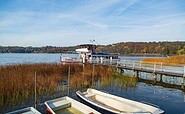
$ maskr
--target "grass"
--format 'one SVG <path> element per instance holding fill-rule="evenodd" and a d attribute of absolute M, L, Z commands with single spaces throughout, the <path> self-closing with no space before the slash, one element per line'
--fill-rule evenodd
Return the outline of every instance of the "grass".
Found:
<path fill-rule="evenodd" d="M 16 105 L 26 100 L 34 99 L 34 93 L 35 77 L 35 73 L 36 71 L 37 79 L 37 93 L 38 97 L 41 97 L 47 95 L 56 91 L 59 86 L 61 82 L 67 79 L 69 65 L 55 64 L 45 64 L 41 63 L 43 64 L 22 64 L 18 65 L 0 66 L 0 111 L 4 106 L 11 107 L 12 105 Z M 75 88 L 81 85 L 81 84 L 91 86 L 92 84 L 92 77 L 93 75 L 92 70 L 93 66 L 90 64 L 85 64 L 84 69 L 82 65 L 78 64 L 70 64 L 70 88 Z M 114 69 L 113 67 L 103 66 L 100 65 L 96 66 L 95 64 L 94 75 L 94 81 L 98 80 L 98 78 L 107 78 L 113 75 Z M 91 84 L 87 83 L 91 81 Z"/>
<path fill-rule="evenodd" d="M 175 56 L 171 56 L 167 58 L 146 58 L 142 59 L 142 62 L 145 63 L 162 63 L 174 65 L 177 64 L 185 64 L 185 55 L 179 55 Z"/>

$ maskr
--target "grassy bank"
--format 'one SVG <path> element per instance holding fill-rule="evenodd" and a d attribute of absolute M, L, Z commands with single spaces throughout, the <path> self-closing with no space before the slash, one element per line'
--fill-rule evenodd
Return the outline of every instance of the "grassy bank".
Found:
<path fill-rule="evenodd" d="M 57 87 L 59 87 L 61 83 L 62 82 L 67 79 L 69 65 L 55 64 L 25 64 L 21 65 L 0 66 L 0 109 L 5 106 L 10 107 L 14 105 L 20 104 L 22 102 L 26 100 L 34 99 L 34 89 L 35 77 L 35 73 L 36 71 L 37 79 L 37 92 L 38 97 L 42 97 L 43 96 L 48 95 L 56 91 Z M 88 81 L 92 82 L 92 70 L 93 66 L 89 64 L 85 65 L 83 69 L 83 65 L 75 64 L 70 64 L 70 70 L 71 68 L 70 77 L 71 75 L 70 82 L 70 86 L 71 88 L 79 86 L 79 85 Z M 109 78 L 113 74 L 114 70 L 112 67 L 102 66 L 95 66 L 94 71 L 94 81 L 96 81 L 98 77 L 99 78 L 105 78 L 105 77 Z"/>
<path fill-rule="evenodd" d="M 175 56 L 171 56 L 167 58 L 146 58 L 142 59 L 142 62 L 145 63 L 151 63 L 149 62 L 154 63 L 159 63 L 174 64 L 185 64 L 185 55 L 179 55 Z"/>

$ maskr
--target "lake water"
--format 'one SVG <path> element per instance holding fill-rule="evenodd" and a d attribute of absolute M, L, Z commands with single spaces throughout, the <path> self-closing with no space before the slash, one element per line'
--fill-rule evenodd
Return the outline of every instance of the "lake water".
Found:
<path fill-rule="evenodd" d="M 10 54 L 0 54 L 0 65 L 4 65 L 17 64 L 32 63 L 38 63 L 51 62 L 55 62 L 59 63 L 60 58 L 60 54 L 18 54 L 12 53 Z"/>
<path fill-rule="evenodd" d="M 185 95 L 183 91 L 176 89 L 168 88 L 160 86 L 149 84 L 148 84 L 141 82 L 137 82 L 134 86 L 130 86 L 129 83 L 131 82 L 124 83 L 118 82 L 117 83 L 118 79 L 113 79 L 115 80 L 109 80 L 109 83 L 103 84 L 104 83 L 98 80 L 94 88 L 122 97 L 134 100 L 141 102 L 148 102 L 157 105 L 167 113 L 165 114 L 185 114 Z M 48 63 L 54 63 L 52 62 L 59 63 L 60 55 L 61 54 L 0 54 L 0 65 L 20 64 L 29 63 L 43 63 L 47 62 Z M 43 96 L 40 100 L 41 104 L 42 103 L 46 100 L 52 99 L 64 96 L 66 96 L 68 92 L 66 90 L 64 86 L 62 91 L 61 89 L 52 96 Z M 30 106 L 33 106 L 34 102 L 34 100 L 30 101 L 27 101 L 18 105 L 16 105 L 13 107 L 9 107 L 0 112 L 2 113 L 11 111 Z M 75 93 L 78 89 L 83 90 L 87 88 L 80 88 L 74 88 L 70 90 L 70 92 L 69 96 L 73 98 L 78 100 L 75 94 Z M 123 56 L 122 59 L 127 60 L 140 60 L 144 57 L 127 57 Z M 37 108 L 37 109 L 43 113 L 45 113 L 45 107 L 46 106 L 42 105 L 41 106 Z M 63 54 L 63 56 L 79 56 L 75 54 L 72 54 L 74 55 Z"/>
<path fill-rule="evenodd" d="M 0 65 L 9 65 L 14 64 L 35 63 L 60 63 L 60 58 L 61 54 L 31 54 L 33 53 L 28 54 L 20 53 L 21 54 L 17 53 L 6 53 L 4 54 L 0 54 Z M 119 57 L 123 60 L 140 60 L 145 57 L 136 57 L 124 56 Z M 62 54 L 62 56 L 71 57 L 78 57 L 78 55 L 76 54 Z"/>

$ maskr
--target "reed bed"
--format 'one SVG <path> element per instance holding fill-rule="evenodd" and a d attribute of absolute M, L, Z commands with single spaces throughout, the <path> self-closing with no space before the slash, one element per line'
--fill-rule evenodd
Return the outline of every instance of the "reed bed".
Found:
<path fill-rule="evenodd" d="M 125 87 L 123 88 L 132 87 L 136 87 L 136 85 L 138 81 L 137 77 L 132 77 L 128 75 L 124 74 L 125 75 L 121 74 L 116 74 L 115 85 L 117 87 Z"/>
<path fill-rule="evenodd" d="M 93 70 L 93 65 L 91 64 L 86 64 L 85 63 L 84 68 L 82 64 L 66 64 L 66 65 L 51 63 L 50 64 L 46 63 L 47 64 L 41 63 L 43 64 L 22 64 L 18 65 L 0 66 L 0 111 L 2 107 L 16 105 L 26 100 L 34 99 L 35 76 L 36 75 L 37 77 L 37 95 L 41 97 L 49 94 L 50 93 L 55 92 L 57 87 L 59 86 L 61 82 L 67 79 L 68 75 L 68 69 L 70 65 L 70 88 L 77 87 L 79 86 L 79 84 L 87 85 L 90 83 L 84 83 L 87 82 L 92 82 L 89 86 L 93 84 L 92 79 L 95 81 L 99 78 L 111 77 L 114 72 L 114 68 L 112 67 L 97 65 L 94 66 L 94 73 L 92 72 Z"/>
<path fill-rule="evenodd" d="M 94 83 L 92 82 L 95 82 L 102 78 L 106 78 L 107 79 L 113 76 L 114 71 L 114 67 L 108 66 L 98 65 L 94 65 L 94 76 L 93 73 L 93 66 L 92 64 L 89 64 L 85 65 L 82 72 L 80 73 L 76 73 L 72 75 L 70 80 L 70 84 L 73 84 L 69 87 L 73 87 L 71 88 L 76 87 L 83 86 L 90 87 L 94 86 Z"/>
<path fill-rule="evenodd" d="M 142 62 L 145 63 L 161 63 L 170 64 L 168 65 L 172 64 L 170 65 L 183 64 L 184 66 L 185 62 L 185 55 L 179 55 L 175 56 L 171 56 L 167 58 L 146 58 L 142 59 Z"/>

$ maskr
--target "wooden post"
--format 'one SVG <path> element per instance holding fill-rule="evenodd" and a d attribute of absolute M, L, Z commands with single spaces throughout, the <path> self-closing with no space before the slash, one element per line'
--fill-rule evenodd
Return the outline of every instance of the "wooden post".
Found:
<path fill-rule="evenodd" d="M 95 67 L 93 63 L 93 67 L 92 78 L 92 88 L 94 85 L 94 67 Z"/>
<path fill-rule="evenodd" d="M 70 67 L 69 65 L 68 72 L 68 94 L 69 96 L 70 84 Z"/>
<path fill-rule="evenodd" d="M 37 75 L 35 70 L 35 110 L 37 106 L 37 93 L 36 89 L 37 79 Z"/>
<path fill-rule="evenodd" d="M 83 63 L 83 76 L 84 78 L 85 67 Z"/>

